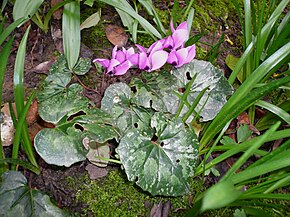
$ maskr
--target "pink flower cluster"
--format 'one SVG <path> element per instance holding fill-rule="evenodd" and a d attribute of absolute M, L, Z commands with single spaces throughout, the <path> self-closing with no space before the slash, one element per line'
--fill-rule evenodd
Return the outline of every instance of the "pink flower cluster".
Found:
<path fill-rule="evenodd" d="M 107 74 L 118 75 L 122 75 L 126 73 L 131 67 L 136 66 L 140 69 L 144 70 L 149 72 L 161 68 L 166 62 L 176 67 L 181 67 L 181 66 L 190 62 L 194 59 L 196 53 L 196 49 L 195 45 L 184 47 L 185 42 L 188 40 L 189 34 L 187 25 L 186 21 L 182 23 L 175 29 L 172 22 L 170 24 L 172 35 L 157 41 L 151 45 L 148 49 L 140 45 L 136 44 L 136 46 L 140 52 L 136 52 L 132 47 L 128 49 L 123 48 L 120 50 L 118 50 L 116 45 L 112 52 L 112 59 L 106 59 L 98 58 L 93 60 L 93 62 L 101 64 L 103 67 L 107 68 Z"/>

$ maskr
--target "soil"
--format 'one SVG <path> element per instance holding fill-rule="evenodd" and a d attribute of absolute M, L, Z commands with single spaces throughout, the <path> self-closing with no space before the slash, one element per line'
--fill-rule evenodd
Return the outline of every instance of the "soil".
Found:
<path fill-rule="evenodd" d="M 35 24 L 31 22 L 32 28 L 30 32 L 28 40 L 25 64 L 25 87 L 26 93 L 28 96 L 32 89 L 37 88 L 44 79 L 48 71 L 50 65 L 54 62 L 57 57 L 56 52 L 62 52 L 62 41 L 59 32 L 61 29 L 61 20 L 53 19 L 51 25 L 50 31 L 46 33 L 39 29 Z M 76 190 L 67 187 L 66 180 L 68 176 L 75 178 L 82 176 L 86 172 L 85 168 L 88 163 L 84 162 L 76 164 L 69 168 L 59 167 L 46 164 L 41 158 L 37 156 L 39 165 L 41 169 L 41 175 L 36 175 L 28 171 L 23 171 L 27 178 L 30 186 L 47 193 L 56 202 L 59 207 L 66 208 L 73 212 L 82 213 L 82 209 L 86 207 L 86 204 L 78 203 L 75 198 Z M 111 84 L 120 81 L 129 83 L 131 77 L 141 72 L 132 70 L 124 76 L 114 77 L 109 76 L 102 73 L 96 73 L 96 70 L 93 66 L 87 76 L 79 76 L 74 82 L 81 82 L 84 87 L 84 95 L 87 97 L 99 107 L 102 96 L 107 87 Z M 13 50 L 10 57 L 3 88 L 3 102 L 13 101 L 13 68 L 16 56 L 17 49 L 28 24 L 15 31 L 15 38 L 13 46 Z M 213 17 L 220 27 L 214 36 L 209 34 L 202 37 L 201 41 L 208 43 L 212 43 L 212 37 L 217 42 L 223 32 L 224 34 L 234 42 L 239 40 L 241 28 L 237 20 L 230 21 L 231 28 L 226 28 L 222 20 Z M 226 40 L 222 42 L 220 49 L 220 54 L 215 64 L 224 71 L 227 76 L 229 70 L 225 63 L 225 59 L 228 54 L 239 55 L 241 48 L 231 44 Z M 96 50 L 90 50 L 90 45 L 83 41 L 81 52 L 81 56 L 88 57 L 92 59 L 96 57 Z M 119 20 L 115 23 L 122 25 L 116 13 L 112 8 L 106 6 L 102 11 L 103 16 L 109 17 Z M 109 56 L 113 46 L 106 42 L 107 47 L 102 47 L 103 57 Z M 8 5 L 5 9 L 8 18 L 7 23 L 12 23 L 12 6 Z M 166 1 L 158 1 L 157 7 L 164 10 L 168 10 L 170 4 Z M 209 178 L 205 181 L 209 184 L 218 181 L 213 177 Z M 201 33 L 193 28 L 192 33 L 194 34 Z M 208 50 L 208 46 L 200 44 L 203 49 Z M 5 150 L 6 154 L 9 155 L 9 146 Z M 223 164 L 222 167 L 223 172 L 227 169 Z M 24 159 L 24 155 L 19 155 Z M 87 82 L 88 80 L 94 82 Z"/>

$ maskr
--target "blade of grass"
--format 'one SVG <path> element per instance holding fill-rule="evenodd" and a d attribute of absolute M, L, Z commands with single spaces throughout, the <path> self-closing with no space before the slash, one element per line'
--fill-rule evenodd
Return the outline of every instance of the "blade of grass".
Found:
<path fill-rule="evenodd" d="M 288 174 L 287 176 L 282 179 L 278 181 L 265 191 L 264 190 L 264 194 L 267 194 L 272 192 L 276 190 L 277 189 L 281 188 L 290 184 L 290 175 Z"/>
<path fill-rule="evenodd" d="M 1 8 L 1 13 L 2 13 L 8 1 L 9 0 L 3 0 Z"/>
<path fill-rule="evenodd" d="M 140 24 L 146 31 L 147 32 L 156 37 L 160 39 L 162 38 L 162 36 L 147 20 L 142 17 L 137 13 L 136 12 L 127 1 L 107 0 L 99 0 L 102 2 L 106 4 L 108 4 L 123 11 L 127 13 L 134 18 L 138 20 Z"/>
<path fill-rule="evenodd" d="M 241 195 L 239 199 L 248 199 L 246 200 L 251 199 L 275 199 L 286 200 L 290 200 L 290 195 L 288 194 L 255 194 L 253 195 Z"/>
<path fill-rule="evenodd" d="M 38 175 L 40 174 L 40 170 L 39 168 L 24 160 L 16 159 L 7 158 L 5 159 L 0 159 L 0 162 L 3 163 L 8 163 L 22 166 L 22 167 L 31 171 Z"/>
<path fill-rule="evenodd" d="M 269 136 L 274 132 L 277 130 L 280 125 L 280 122 L 278 122 L 267 131 L 261 136 L 259 138 L 254 144 L 252 141 L 252 144 L 249 149 L 245 151 L 245 152 L 235 163 L 227 172 L 222 178 L 221 181 L 224 181 L 229 180 L 235 175 L 236 175 L 235 173 L 246 161 L 249 157 L 253 155 L 253 152 L 266 142 L 268 136 Z M 238 182 L 233 182 L 236 183 Z"/>
<path fill-rule="evenodd" d="M 246 109 L 254 103 L 258 99 L 270 93 L 273 89 L 277 88 L 285 83 L 289 82 L 290 75 L 279 80 L 268 83 L 265 87 L 252 90 L 257 83 L 273 68 L 281 63 L 285 57 L 287 57 L 290 53 L 290 42 L 289 42 L 277 51 L 260 65 L 251 75 L 237 90 L 230 98 L 206 130 L 200 142 L 200 150 L 210 141 L 211 141 L 216 134 L 220 131 L 229 120 L 234 118 L 240 113 Z"/>
<path fill-rule="evenodd" d="M 36 90 L 33 91 L 33 92 L 27 101 L 27 102 L 22 111 L 20 115 L 19 116 L 18 122 L 16 127 L 14 139 L 12 150 L 12 159 L 17 159 L 18 157 L 19 148 L 20 144 L 21 136 L 21 132 L 24 124 L 26 120 L 26 116 L 28 112 L 30 106 L 36 94 Z M 16 165 L 13 163 L 12 162 L 11 168 L 12 170 L 16 170 Z"/>
<path fill-rule="evenodd" d="M 25 18 L 21 18 L 15 21 L 6 28 L 4 30 L 1 34 L 0 37 L 0 47 L 1 45 L 11 33 L 18 25 L 27 20 L 29 20 Z"/>
<path fill-rule="evenodd" d="M 6 16 L 4 16 L 1 22 L 0 27 L 0 38 L 1 36 L 1 35 L 3 31 L 6 20 L 7 19 Z"/>
<path fill-rule="evenodd" d="M 238 153 L 243 152 L 249 148 L 250 148 L 251 144 L 256 142 L 259 137 L 256 137 L 252 139 L 252 140 L 244 142 L 235 147 L 232 148 L 217 157 L 210 162 L 206 164 L 205 169 L 206 170 L 210 169 L 211 168 L 221 162 Z M 287 130 L 282 130 L 274 132 L 272 135 L 267 138 L 266 142 L 268 142 L 276 140 L 285 138 L 290 137 L 290 129 L 285 129 Z M 199 167 L 196 169 L 195 176 L 196 176 L 203 172 L 201 167 Z"/>
<path fill-rule="evenodd" d="M 12 45 L 14 38 L 12 36 L 2 49 L 0 53 L 0 92 L 0 105 L 2 105 L 2 92 L 3 88 L 4 78 L 6 72 L 6 68 Z M 2 144 L 1 129 L 0 131 L 0 159 L 4 159 L 5 157 Z M 5 164 L 1 163 L 0 166 L 0 176 L 7 168 Z"/>
<path fill-rule="evenodd" d="M 62 26 L 63 34 L 63 39 L 64 53 L 66 57 L 68 65 L 68 68 L 72 71 L 79 58 L 81 36 L 80 35 L 80 2 L 78 1 L 75 1 L 65 4 L 63 12 Z"/>
<path fill-rule="evenodd" d="M 279 107 L 267 102 L 263 100 L 259 100 L 254 104 L 268 110 L 269 111 L 276 115 L 282 119 L 288 124 L 290 124 L 290 117 L 289 113 L 280 108 Z"/>
<path fill-rule="evenodd" d="M 26 31 L 20 43 L 16 57 L 14 69 L 14 95 L 16 107 L 17 114 L 19 119 L 19 117 L 24 107 L 24 66 L 26 51 L 26 47 L 28 35 L 30 30 L 30 26 L 29 26 Z M 23 124 L 22 132 L 23 148 L 28 158 L 33 165 L 37 166 L 37 163 L 34 156 L 33 149 L 28 130 L 28 127 L 26 123 Z"/>

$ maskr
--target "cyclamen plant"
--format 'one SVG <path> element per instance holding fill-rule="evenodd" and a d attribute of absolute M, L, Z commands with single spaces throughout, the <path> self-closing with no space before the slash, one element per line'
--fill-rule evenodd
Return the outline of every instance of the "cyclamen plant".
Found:
<path fill-rule="evenodd" d="M 162 39 L 155 42 L 148 48 L 146 48 L 140 45 L 136 44 L 137 49 L 138 48 L 139 52 L 135 52 L 134 48 L 132 47 L 127 50 L 123 47 L 122 50 L 118 50 L 117 46 L 115 46 L 112 52 L 112 58 L 108 59 L 98 58 L 93 60 L 94 63 L 98 63 L 107 69 L 106 73 L 113 75 L 124 75 L 132 67 L 137 67 L 142 70 L 150 72 L 158 69 L 162 67 L 165 63 L 169 63 L 177 68 L 182 66 L 192 61 L 196 54 L 196 49 L 195 44 L 184 48 L 186 40 L 188 40 L 189 36 L 188 26 L 186 21 L 182 23 L 175 29 L 172 20 L 170 24 L 172 35 Z"/>

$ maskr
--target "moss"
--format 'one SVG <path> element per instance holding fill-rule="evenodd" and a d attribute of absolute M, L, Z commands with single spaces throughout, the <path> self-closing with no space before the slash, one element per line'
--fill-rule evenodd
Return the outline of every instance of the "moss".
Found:
<path fill-rule="evenodd" d="M 129 182 L 123 171 L 115 170 L 110 172 L 108 176 L 98 181 L 90 180 L 87 176 L 83 179 L 77 181 L 82 183 L 79 187 L 76 197 L 79 202 L 86 203 L 88 207 L 82 211 L 86 214 L 91 212 L 93 216 L 103 217 L 113 216 L 147 216 L 150 212 L 151 208 L 154 203 L 165 202 L 170 200 L 172 207 L 170 216 L 182 216 L 181 212 L 172 212 L 178 208 L 185 209 L 189 208 L 189 200 L 191 196 L 187 195 L 180 197 L 173 198 L 169 197 L 165 197 L 153 196 L 143 191 L 137 186 L 133 182 Z M 196 189 L 198 184 L 194 181 L 191 186 L 192 189 Z M 67 180 L 73 185 L 77 186 L 76 181 L 75 180 Z M 144 203 L 150 204 L 149 207 L 145 208 Z"/>

